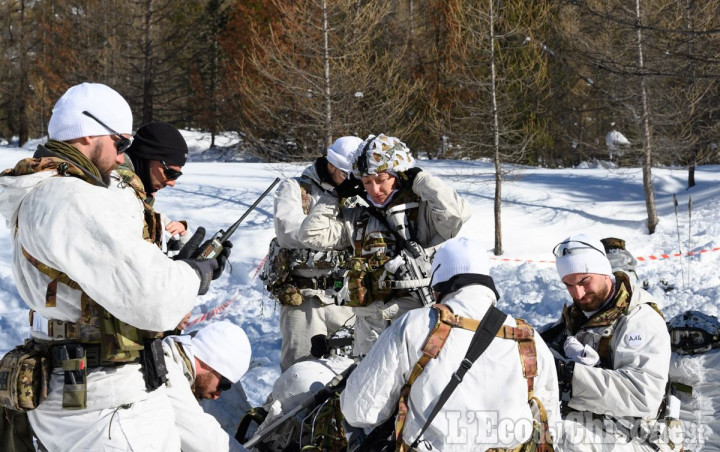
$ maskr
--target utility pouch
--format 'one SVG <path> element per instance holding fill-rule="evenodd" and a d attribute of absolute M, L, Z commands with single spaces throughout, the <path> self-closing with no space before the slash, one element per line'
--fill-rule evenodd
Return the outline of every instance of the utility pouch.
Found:
<path fill-rule="evenodd" d="M 302 304 L 303 300 L 302 295 L 299 290 L 295 285 L 291 284 L 279 284 L 272 287 L 272 293 L 277 299 L 281 305 L 292 306 L 298 306 Z"/>
<path fill-rule="evenodd" d="M 29 341 L 22 345 L 17 347 L 6 354 L 0 362 L 0 405 L 15 411 L 29 411 L 37 407 L 47 396 L 48 381 L 49 377 L 48 362 L 46 354 L 46 348 L 34 341 Z"/>
<path fill-rule="evenodd" d="M 84 348 L 78 344 L 65 344 L 53 347 L 53 357 L 55 365 L 62 368 L 64 377 L 63 396 L 62 406 L 66 409 L 83 409 L 87 407 L 87 362 Z"/>
<path fill-rule="evenodd" d="M 141 361 L 147 391 L 153 391 L 166 383 L 168 371 L 166 366 L 161 339 L 144 339 L 144 348 L 140 353 Z"/>
<path fill-rule="evenodd" d="M 116 363 L 132 362 L 137 360 L 143 347 L 143 343 L 138 330 L 112 316 L 106 310 L 106 317 L 101 324 L 103 355 L 104 360 Z"/>
<path fill-rule="evenodd" d="M 368 270 L 368 265 L 365 259 L 360 257 L 352 257 L 348 264 L 348 270 L 345 277 L 347 278 L 345 286 L 348 288 L 348 300 L 346 304 L 353 307 L 358 307 L 367 305 L 373 300 L 370 292 L 371 282 L 371 274 Z"/>

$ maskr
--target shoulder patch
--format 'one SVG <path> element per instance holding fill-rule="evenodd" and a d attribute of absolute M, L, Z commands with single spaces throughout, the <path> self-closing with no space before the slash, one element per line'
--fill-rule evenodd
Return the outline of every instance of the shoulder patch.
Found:
<path fill-rule="evenodd" d="M 644 343 L 644 337 L 642 333 L 638 332 L 628 332 L 625 336 L 625 341 L 628 346 L 632 348 L 637 348 L 641 347 Z"/>

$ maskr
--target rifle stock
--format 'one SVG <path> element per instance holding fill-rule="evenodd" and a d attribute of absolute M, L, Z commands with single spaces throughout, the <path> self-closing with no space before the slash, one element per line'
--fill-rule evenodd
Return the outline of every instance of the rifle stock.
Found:
<path fill-rule="evenodd" d="M 307 397 L 301 404 L 272 422 L 259 433 L 242 445 L 248 449 L 256 446 L 259 444 L 289 419 L 293 418 L 302 411 L 313 406 L 316 406 L 322 403 L 340 390 L 344 389 L 348 377 L 355 369 L 358 363 L 353 363 L 341 373 L 337 375 L 327 384 L 315 393 Z"/>

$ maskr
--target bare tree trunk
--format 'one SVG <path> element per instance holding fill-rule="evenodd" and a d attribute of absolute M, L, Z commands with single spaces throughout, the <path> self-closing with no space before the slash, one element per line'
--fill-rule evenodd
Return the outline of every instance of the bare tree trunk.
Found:
<path fill-rule="evenodd" d="M 494 4 L 494 0 L 489 0 L 489 33 L 490 55 L 491 83 L 491 102 L 493 126 L 493 149 L 495 173 L 494 221 L 495 223 L 495 237 L 494 254 L 497 256 L 503 254 L 502 242 L 501 207 L 502 201 L 502 171 L 499 141 L 499 124 L 497 98 L 497 83 L 495 61 Z"/>
<path fill-rule="evenodd" d="M 648 218 L 647 219 L 648 230 L 650 234 L 653 234 L 659 221 L 657 216 L 651 170 L 652 164 L 652 140 L 650 124 L 650 114 L 647 93 L 646 79 L 643 73 L 644 69 L 643 49 L 640 4 L 640 0 L 635 0 L 637 36 L 638 64 L 640 74 L 640 83 L 642 103 L 643 141 L 643 181 Z"/>
<path fill-rule="evenodd" d="M 142 123 L 146 123 L 152 121 L 153 117 L 153 94 L 154 88 L 153 84 L 154 68 L 152 34 L 152 23 L 153 9 L 152 0 L 147 0 L 145 4 L 144 29 L 143 70 L 142 105 Z"/>
<path fill-rule="evenodd" d="M 30 102 L 29 77 L 28 56 L 25 50 L 28 46 L 26 28 L 26 5 L 25 0 L 21 0 L 20 5 L 19 36 L 18 47 L 20 50 L 20 81 L 19 92 L 20 102 L 18 102 L 18 143 L 18 147 L 22 147 L 29 139 L 29 132 L 28 103 Z"/>
<path fill-rule="evenodd" d="M 691 161 L 688 167 L 688 178 L 687 189 L 691 188 L 695 186 L 695 171 L 697 163 L 697 150 L 693 148 L 691 155 Z"/>
<path fill-rule="evenodd" d="M 324 95 L 325 99 L 325 145 L 327 149 L 332 145 L 332 117 L 331 98 L 330 75 L 329 34 L 327 12 L 327 1 L 323 0 L 322 4 L 323 14 L 324 64 L 324 78 L 325 90 Z"/>

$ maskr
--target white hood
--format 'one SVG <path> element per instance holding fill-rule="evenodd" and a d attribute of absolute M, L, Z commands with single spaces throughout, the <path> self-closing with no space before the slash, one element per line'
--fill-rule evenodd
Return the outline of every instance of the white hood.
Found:
<path fill-rule="evenodd" d="M 37 173 L 21 176 L 4 176 L 0 177 L 0 212 L 6 220 L 6 225 L 9 229 L 13 228 L 16 222 L 18 209 L 22 201 L 25 197 L 37 184 L 46 179 L 55 175 L 55 171 L 42 171 Z"/>

